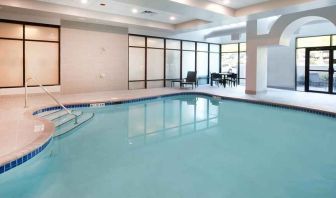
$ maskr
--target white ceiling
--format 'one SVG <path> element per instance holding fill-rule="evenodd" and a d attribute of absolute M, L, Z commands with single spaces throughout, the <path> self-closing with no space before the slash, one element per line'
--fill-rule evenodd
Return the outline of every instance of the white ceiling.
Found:
<path fill-rule="evenodd" d="M 51 3 L 55 4 L 69 6 L 89 10 L 119 15 L 137 18 L 156 21 L 171 24 L 181 23 L 193 19 L 187 16 L 169 12 L 162 10 L 158 10 L 151 8 L 143 6 L 115 1 L 111 0 L 87 0 L 86 4 L 81 3 L 81 0 L 38 0 L 38 1 Z M 152 15 L 148 14 L 144 14 L 141 12 L 148 10 L 157 13 Z M 135 9 L 139 12 L 137 13 L 133 13 L 132 10 Z M 169 20 L 172 16 L 176 18 L 175 20 Z M 101 3 L 107 4 L 104 6 L 100 6 Z"/>
<path fill-rule="evenodd" d="M 31 15 L 51 18 L 51 19 L 76 21 L 126 27 L 134 29 L 140 29 L 146 31 L 150 31 L 165 32 L 169 34 L 179 34 L 198 31 L 207 32 L 223 28 L 227 28 L 231 25 L 237 24 L 251 20 L 268 17 L 275 15 L 287 14 L 295 12 L 334 5 L 336 5 L 336 0 L 229 0 L 228 5 L 223 5 L 224 0 L 87 0 L 87 4 L 82 4 L 80 0 L 0 0 L 0 7 L 2 7 L 0 14 L 0 18 L 3 17 L 5 12 L 18 17 L 21 12 L 22 17 L 26 18 Z M 148 16 L 140 14 L 143 10 L 148 10 L 159 13 L 152 16 Z M 139 11 L 135 14 L 131 11 L 135 8 Z M 170 16 L 174 16 L 176 20 L 170 20 Z M 107 6 L 100 6 L 103 2 Z"/>
<path fill-rule="evenodd" d="M 272 0 L 206 0 L 204 1 L 208 1 L 216 3 L 222 5 L 227 6 L 231 8 L 237 9 L 253 5 L 270 1 Z M 276 1 L 280 1 L 282 0 L 278 0 Z"/>

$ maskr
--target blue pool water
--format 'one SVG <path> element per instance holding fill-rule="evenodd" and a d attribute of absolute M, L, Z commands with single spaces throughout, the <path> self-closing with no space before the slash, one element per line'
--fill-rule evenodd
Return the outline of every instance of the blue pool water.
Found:
<path fill-rule="evenodd" d="M 16 168 L 0 176 L 0 198 L 58 198 L 62 197 L 101 198 L 226 198 L 272 198 L 276 197 L 315 198 L 327 198 L 336 197 L 336 119 L 292 110 L 232 101 L 220 101 L 204 96 L 188 95 L 190 96 L 176 96 L 141 102 L 117 105 L 101 108 L 88 108 L 83 111 L 95 112 L 95 118 L 69 135 L 60 139 L 55 139 L 39 156 Z"/>

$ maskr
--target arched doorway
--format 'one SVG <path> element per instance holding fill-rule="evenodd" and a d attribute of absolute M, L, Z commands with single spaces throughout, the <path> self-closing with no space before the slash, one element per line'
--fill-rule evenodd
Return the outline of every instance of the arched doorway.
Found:
<path fill-rule="evenodd" d="M 320 33 L 324 36 L 316 36 L 316 33 L 312 32 L 312 37 L 299 38 L 295 42 L 296 56 L 295 73 L 296 89 L 302 91 L 335 94 L 336 92 L 336 41 L 332 41 L 336 37 L 330 33 L 327 35 Z M 299 15 L 285 16 L 279 18 L 271 29 L 269 36 L 274 39 L 277 44 L 283 46 L 289 46 L 291 41 L 292 41 L 296 31 L 297 31 L 306 24 L 310 24 L 318 22 L 328 22 L 330 28 L 336 29 L 336 20 L 334 17 L 330 18 L 329 12 L 322 12 L 310 13 L 310 16 Z M 300 68 L 298 65 L 297 56 L 301 56 L 303 60 Z M 307 45 L 302 44 L 303 42 Z"/>

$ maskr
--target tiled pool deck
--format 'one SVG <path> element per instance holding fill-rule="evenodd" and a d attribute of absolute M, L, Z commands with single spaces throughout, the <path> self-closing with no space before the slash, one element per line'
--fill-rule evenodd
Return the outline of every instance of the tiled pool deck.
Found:
<path fill-rule="evenodd" d="M 24 108 L 24 95 L 10 96 L 0 96 L 0 166 L 8 162 L 18 158 L 35 150 L 43 146 L 50 138 L 55 130 L 51 122 L 31 116 L 33 111 L 47 106 L 55 106 L 55 104 L 50 98 L 45 95 L 36 94 L 29 96 L 29 108 Z M 244 99 L 290 105 L 314 109 L 336 113 L 336 95 L 316 94 L 273 89 L 269 89 L 267 93 L 258 95 L 246 95 L 244 87 L 230 88 L 223 88 L 204 86 L 193 90 L 189 89 L 167 88 L 162 88 L 142 90 L 122 91 L 116 91 L 93 93 L 76 94 L 66 95 L 54 94 L 63 104 L 82 103 L 92 103 L 110 101 L 115 101 L 146 97 L 156 96 L 166 94 L 195 91 L 217 95 L 225 97 Z"/>

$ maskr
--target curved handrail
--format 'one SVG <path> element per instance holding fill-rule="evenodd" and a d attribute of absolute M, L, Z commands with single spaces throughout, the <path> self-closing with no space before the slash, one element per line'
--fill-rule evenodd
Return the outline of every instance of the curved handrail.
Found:
<path fill-rule="evenodd" d="M 35 81 L 40 88 L 50 97 L 61 107 L 69 114 L 73 116 L 74 116 L 75 120 L 75 124 L 79 123 L 78 122 L 78 116 L 73 113 L 68 109 L 53 96 L 43 85 L 36 80 L 35 80 L 32 78 L 27 78 L 25 82 L 25 108 L 29 107 L 28 106 L 28 96 L 27 89 L 29 81 Z"/>

